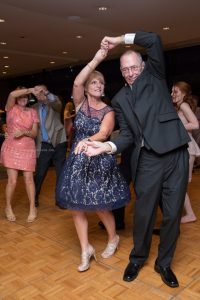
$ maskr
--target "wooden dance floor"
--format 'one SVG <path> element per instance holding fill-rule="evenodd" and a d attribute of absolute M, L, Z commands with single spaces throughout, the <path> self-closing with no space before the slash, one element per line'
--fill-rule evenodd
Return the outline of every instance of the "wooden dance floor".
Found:
<path fill-rule="evenodd" d="M 37 220 L 31 224 L 26 223 L 28 212 L 28 202 L 22 176 L 19 177 L 18 184 L 13 205 L 17 220 L 14 224 L 5 219 L 4 213 L 5 199 L 4 194 L 6 183 L 6 178 L 0 180 L 0 188 L 1 192 L 0 199 L 1 208 L 0 213 L 0 300 L 74 300 L 162 300 L 166 299 L 189 300 L 200 300 L 200 192 L 200 172 L 195 171 L 189 190 L 193 206 L 198 218 L 198 222 L 181 225 L 181 233 L 172 267 L 179 280 L 180 287 L 173 289 L 166 286 L 161 280 L 160 275 L 155 272 L 153 268 L 157 252 L 157 246 L 159 242 L 159 237 L 153 236 L 152 245 L 149 259 L 140 272 L 138 277 L 135 281 L 128 283 L 122 280 L 123 272 L 128 262 L 129 253 L 132 247 L 132 217 L 134 197 L 132 203 L 126 208 L 126 229 L 119 232 L 121 239 L 119 249 L 111 259 L 102 259 L 100 254 L 106 245 L 106 233 L 97 226 L 98 220 L 95 214 L 89 213 L 89 231 L 90 241 L 96 250 L 98 262 L 92 260 L 90 269 L 83 273 L 77 272 L 77 267 L 80 261 L 80 249 L 73 222 L 70 212 L 61 210 L 54 205 L 54 195 L 55 175 L 53 167 L 48 173 L 41 194 Z M 158 213 L 157 226 L 160 221 L 160 213 Z"/>

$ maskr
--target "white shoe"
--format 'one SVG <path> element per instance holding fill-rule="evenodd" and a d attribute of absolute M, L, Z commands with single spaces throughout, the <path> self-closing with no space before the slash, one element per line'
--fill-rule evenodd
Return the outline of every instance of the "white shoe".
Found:
<path fill-rule="evenodd" d="M 29 213 L 27 220 L 28 223 L 30 223 L 34 222 L 37 217 L 37 210 L 35 207 L 34 212 Z"/>
<path fill-rule="evenodd" d="M 107 246 L 103 252 L 102 252 L 101 256 L 104 258 L 108 258 L 112 256 L 118 248 L 119 241 L 120 239 L 118 235 L 116 235 L 116 236 L 112 241 L 108 242 Z"/>
<path fill-rule="evenodd" d="M 78 271 L 81 272 L 88 270 L 90 266 L 90 260 L 93 256 L 96 261 L 97 261 L 95 253 L 95 249 L 90 245 L 89 245 L 87 250 L 83 252 L 82 251 L 81 258 L 81 263 L 78 267 Z"/>

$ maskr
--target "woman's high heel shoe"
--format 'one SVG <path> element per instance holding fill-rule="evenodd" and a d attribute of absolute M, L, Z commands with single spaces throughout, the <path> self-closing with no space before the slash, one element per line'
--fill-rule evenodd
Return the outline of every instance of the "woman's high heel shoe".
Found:
<path fill-rule="evenodd" d="M 37 209 L 35 208 L 34 212 L 29 213 L 29 215 L 27 219 L 27 222 L 30 223 L 34 222 L 37 217 Z"/>
<path fill-rule="evenodd" d="M 95 249 L 90 245 L 89 245 L 87 250 L 83 252 L 82 251 L 81 258 L 81 263 L 78 267 L 78 271 L 81 272 L 88 270 L 90 266 L 90 260 L 93 256 L 96 261 L 97 261 L 95 253 Z"/>
<path fill-rule="evenodd" d="M 104 258 L 108 258 L 112 256 L 114 254 L 118 247 L 119 241 L 120 240 L 118 235 L 116 235 L 116 236 L 112 241 L 108 242 L 107 246 L 103 252 L 102 252 L 101 256 Z"/>
<path fill-rule="evenodd" d="M 12 210 L 12 208 L 5 208 L 5 213 L 7 220 L 11 222 L 15 222 L 16 220 L 16 218 Z"/>

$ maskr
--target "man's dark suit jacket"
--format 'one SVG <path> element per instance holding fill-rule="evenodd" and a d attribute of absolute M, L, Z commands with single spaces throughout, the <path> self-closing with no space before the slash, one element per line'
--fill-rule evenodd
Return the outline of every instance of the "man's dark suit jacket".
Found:
<path fill-rule="evenodd" d="M 115 111 L 117 120 L 120 127 L 120 133 L 116 139 L 112 140 L 117 147 L 117 153 L 123 152 L 128 146 L 133 148 L 131 158 L 132 176 L 134 181 L 142 140 L 143 139 L 148 148 L 159 154 L 167 153 L 186 144 L 190 141 L 189 137 L 173 105 L 171 97 L 166 83 L 165 74 L 165 68 L 162 45 L 159 37 L 154 33 L 144 32 L 140 31 L 136 33 L 134 43 L 145 48 L 148 56 L 148 58 L 143 71 L 133 83 L 132 89 L 128 86 L 123 87 L 112 100 L 112 105 Z"/>

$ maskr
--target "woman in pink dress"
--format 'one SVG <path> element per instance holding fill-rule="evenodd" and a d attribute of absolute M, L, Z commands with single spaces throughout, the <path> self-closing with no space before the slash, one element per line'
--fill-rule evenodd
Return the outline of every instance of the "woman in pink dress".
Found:
<path fill-rule="evenodd" d="M 172 90 L 172 96 L 173 102 L 177 109 L 178 114 L 181 120 L 191 139 L 188 145 L 189 157 L 189 182 L 191 182 L 192 176 L 192 172 L 195 159 L 198 156 L 200 156 L 200 150 L 197 144 L 192 136 L 192 130 L 199 129 L 199 124 L 194 112 L 195 106 L 195 101 L 192 95 L 191 86 L 187 83 L 183 81 L 179 81 L 173 85 Z M 186 214 L 181 218 L 181 223 L 185 223 L 192 222 L 196 221 L 196 216 L 192 208 L 190 200 L 188 193 L 186 193 L 184 205 L 185 210 Z"/>
<path fill-rule="evenodd" d="M 18 88 L 11 92 L 8 97 L 5 109 L 7 113 L 7 127 L 6 138 L 2 145 L 1 152 L 1 161 L 7 170 L 8 180 L 6 188 L 6 206 L 5 210 L 6 218 L 13 223 L 16 219 L 12 209 L 12 200 L 16 186 L 18 174 L 18 170 L 22 170 L 24 178 L 26 189 L 30 204 L 30 209 L 27 222 L 32 222 L 36 219 L 37 215 L 34 198 L 35 196 L 35 187 L 33 177 L 33 172 L 35 171 L 36 159 L 36 150 L 34 138 L 36 137 L 38 128 L 39 119 L 36 110 L 27 107 L 28 95 L 31 93 L 35 94 L 34 88 Z"/>

